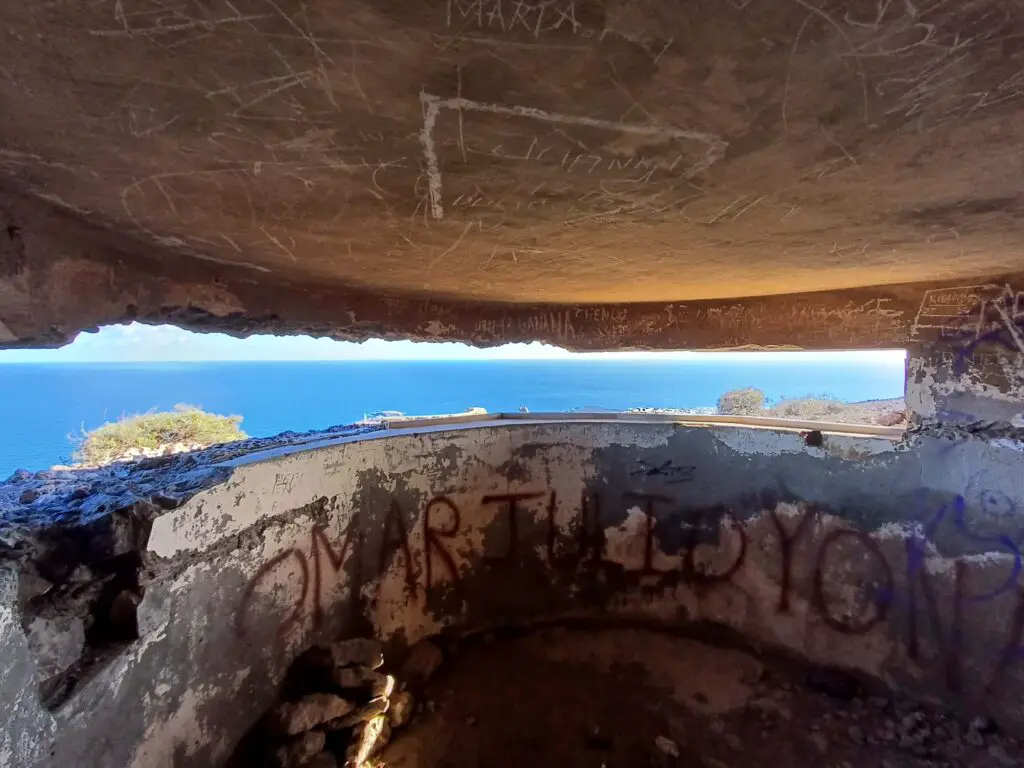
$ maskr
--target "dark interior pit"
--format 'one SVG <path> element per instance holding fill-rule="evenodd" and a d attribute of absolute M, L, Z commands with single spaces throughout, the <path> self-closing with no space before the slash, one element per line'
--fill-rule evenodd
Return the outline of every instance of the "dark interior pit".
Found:
<path fill-rule="evenodd" d="M 541 630 L 477 636 L 456 644 L 420 643 L 389 680 L 388 692 L 339 686 L 339 679 L 370 681 L 369 667 L 358 666 L 345 643 L 312 650 L 297 660 L 282 699 L 245 740 L 231 765 L 276 768 L 363 766 L 378 768 L 518 768 L 525 766 L 632 768 L 808 768 L 857 766 L 998 768 L 1023 764 L 1020 744 L 984 716 L 969 717 L 876 688 L 872 690 L 837 671 L 814 669 L 653 630 L 549 627 Z M 332 720 L 330 695 L 348 698 L 352 713 Z"/>

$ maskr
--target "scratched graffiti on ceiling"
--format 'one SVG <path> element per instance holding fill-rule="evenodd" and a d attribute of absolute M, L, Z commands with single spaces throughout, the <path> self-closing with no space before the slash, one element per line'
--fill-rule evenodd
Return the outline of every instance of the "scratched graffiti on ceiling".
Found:
<path fill-rule="evenodd" d="M 1007 243 L 1020 241 L 1019 199 L 1011 172 L 1019 141 L 1024 61 L 1013 43 L 1022 27 L 1014 10 L 998 0 L 958 5 L 941 0 L 826 2 L 727 2 L 690 9 L 606 0 L 440 0 L 429 3 L 348 3 L 342 8 L 291 0 L 188 1 L 116 0 L 76 8 L 70 24 L 64 6 L 28 3 L 10 11 L 11 39 L 1 54 L 0 175 L 52 207 L 113 226 L 172 255 L 237 267 L 253 279 L 301 278 L 497 300 L 614 301 L 665 300 L 850 287 L 931 279 L 935 262 L 947 262 L 947 277 L 974 275 L 1010 262 Z M 101 69 L 69 81 L 68 62 L 103 61 Z"/>

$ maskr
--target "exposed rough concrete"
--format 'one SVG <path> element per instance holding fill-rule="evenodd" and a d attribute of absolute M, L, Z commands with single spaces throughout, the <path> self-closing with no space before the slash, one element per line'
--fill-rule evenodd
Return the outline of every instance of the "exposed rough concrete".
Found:
<path fill-rule="evenodd" d="M 311 433 L 285 433 L 269 439 L 250 439 L 181 456 L 113 464 L 102 468 L 15 473 L 6 483 L 0 483 L 0 558 L 9 567 L 17 567 L 16 607 L 45 704 L 51 708 L 66 700 L 81 680 L 109 661 L 120 649 L 138 637 L 137 608 L 143 589 L 140 582 L 144 565 L 139 553 L 144 549 L 153 519 L 201 490 L 224 481 L 231 473 L 217 464 L 236 456 L 273 447 L 304 445 L 382 429 L 382 423 L 369 423 Z"/>
<path fill-rule="evenodd" d="M 817 665 L 841 667 L 913 695 L 941 700 L 968 712 L 992 715 L 1007 728 L 1024 731 L 1018 646 L 1024 641 L 1017 507 L 1024 501 L 1016 444 L 973 437 L 954 443 L 922 430 L 907 442 L 827 434 L 812 446 L 797 432 L 633 422 L 519 422 L 387 431 L 234 458 L 219 465 L 229 475 L 154 516 L 139 551 L 137 638 L 125 642 L 75 684 L 52 713 L 38 699 L 32 660 L 13 591 L 6 604 L 4 692 L 19 686 L 18 719 L 33 727 L 0 733 L 0 749 L 21 755 L 23 765 L 214 765 L 223 762 L 241 736 L 272 703 L 290 662 L 310 644 L 348 635 L 372 635 L 399 649 L 439 632 L 456 634 L 519 623 L 575 618 L 643 622 L 687 631 L 714 626 L 749 644 L 785 651 Z"/>
<path fill-rule="evenodd" d="M 0 317 L 16 338 L 0 342 L 0 348 L 54 346 L 71 341 L 79 329 L 135 320 L 153 323 L 171 323 L 200 331 L 221 331 L 244 336 L 254 333 L 309 334 L 352 340 L 409 337 L 428 341 L 457 340 L 483 345 L 539 340 L 574 349 L 669 348 L 893 348 L 927 337 L 933 330 L 919 327 L 918 317 L 934 295 L 958 288 L 962 283 L 934 282 L 773 296 L 664 302 L 602 303 L 506 303 L 400 294 L 388 287 L 377 291 L 319 283 L 302 283 L 296 275 L 266 283 L 236 277 L 222 266 L 200 262 L 184 270 L 171 262 L 139 262 L 127 253 L 113 265 L 98 259 L 111 235 L 63 220 L 38 235 L 39 258 L 22 279 L 0 283 Z M 1024 285 L 1024 274 L 995 277 L 995 284 Z"/>
<path fill-rule="evenodd" d="M 978 284 L 1021 270 L 1017 245 L 1024 237 L 1019 180 L 1024 16 L 1008 0 L 894 2 L 771 0 L 677 4 L 648 0 L 433 0 L 427 3 L 350 1 L 343 10 L 291 0 L 213 0 L 168 7 L 159 0 L 127 0 L 78 7 L 62 2 L 8 4 L 0 57 L 0 345 L 60 344 L 83 328 L 135 318 L 237 332 L 302 330 L 341 337 L 396 334 L 493 342 L 538 338 L 581 347 L 899 344 L 924 287 Z M 777 302 L 734 298 L 840 291 L 835 297 Z"/>
<path fill-rule="evenodd" d="M 21 475 L 0 489 L 0 698 L 10 703 L 9 727 L 0 732 L 0 763 L 28 766 L 216 766 L 273 701 L 290 662 L 314 641 L 369 634 L 401 649 L 427 636 L 554 619 L 636 620 L 687 631 L 711 627 L 749 645 L 776 649 L 1024 730 L 1024 593 L 1021 586 L 1024 315 L 1019 175 L 1024 17 L 1014 2 L 666 2 L 453 0 L 428 4 L 351 2 L 341 9 L 293 0 L 125 1 L 72 7 L 62 2 L 11 4 L 0 43 L 0 347 L 59 345 L 103 322 L 170 322 L 201 330 L 470 341 L 482 345 L 539 339 L 574 348 L 907 348 L 911 429 L 902 441 L 770 429 L 546 421 L 306 436 L 89 473 Z"/>
<path fill-rule="evenodd" d="M 1013 284 L 963 286 L 955 290 L 932 292 L 925 295 L 915 321 L 915 332 L 907 360 L 906 400 L 908 411 L 925 431 L 954 440 L 967 436 L 1012 446 L 1024 437 L 1024 300 Z"/>

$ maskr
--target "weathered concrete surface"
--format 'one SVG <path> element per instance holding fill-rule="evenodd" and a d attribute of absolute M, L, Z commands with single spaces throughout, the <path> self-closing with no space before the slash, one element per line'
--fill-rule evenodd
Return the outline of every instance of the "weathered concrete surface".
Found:
<path fill-rule="evenodd" d="M 355 338 L 388 334 L 495 341 L 532 338 L 583 346 L 874 345 L 900 343 L 927 284 L 969 285 L 1018 271 L 1024 227 L 1019 190 L 1024 16 L 1012 0 L 885 2 L 780 0 L 675 2 L 608 0 L 436 0 L 424 3 L 351 0 L 336 8 L 290 0 L 128 1 L 84 5 L 57 2 L 6 4 L 0 54 L 0 344 L 61 344 L 81 329 L 135 317 L 238 332 L 297 330 Z M 910 285 L 778 303 L 733 298 Z M 822 325 L 856 326 L 823 333 Z"/>
<path fill-rule="evenodd" d="M 154 518 L 142 557 L 138 636 L 79 682 L 62 704 L 50 713 L 23 690 L 33 672 L 12 596 L 5 602 L 3 695 L 18 693 L 16 718 L 30 727 L 0 732 L 0 754 L 18 754 L 19 765 L 217 765 L 276 696 L 276 688 L 294 655 L 313 642 L 340 635 L 372 633 L 398 646 L 441 631 L 461 632 L 518 622 L 586 617 L 611 622 L 640 621 L 681 628 L 723 627 L 754 645 L 786 650 L 815 663 L 843 667 L 922 696 L 940 698 L 972 712 L 989 712 L 1008 728 L 1024 731 L 1019 654 L 1024 632 L 1018 507 L 1024 500 L 1017 444 L 962 436 L 959 444 L 923 432 L 907 443 L 829 434 L 814 448 L 797 432 L 581 420 L 411 429 L 229 460 L 230 477 Z"/>
<path fill-rule="evenodd" d="M 964 431 L 993 438 L 1024 436 L 1024 336 L 1024 301 L 1021 293 L 1008 283 L 965 286 L 957 289 L 926 292 L 915 320 L 915 332 L 907 360 L 906 398 L 908 409 L 922 424 L 951 436 Z"/>

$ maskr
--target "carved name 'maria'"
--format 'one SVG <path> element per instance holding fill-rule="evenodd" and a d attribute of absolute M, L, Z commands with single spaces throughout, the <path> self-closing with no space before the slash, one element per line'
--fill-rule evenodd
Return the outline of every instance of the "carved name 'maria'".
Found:
<path fill-rule="evenodd" d="M 447 0 L 447 26 L 451 26 L 460 19 L 480 29 L 504 32 L 522 31 L 538 39 L 542 33 L 563 30 L 574 35 L 581 31 L 583 25 L 576 19 L 574 2 L 529 2 L 522 0 Z"/>

